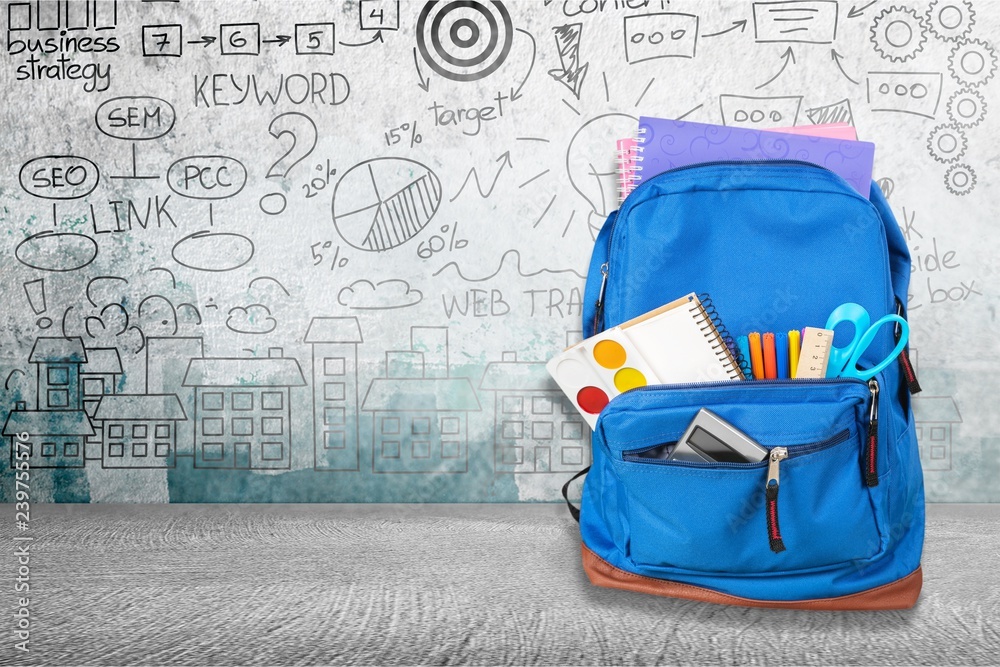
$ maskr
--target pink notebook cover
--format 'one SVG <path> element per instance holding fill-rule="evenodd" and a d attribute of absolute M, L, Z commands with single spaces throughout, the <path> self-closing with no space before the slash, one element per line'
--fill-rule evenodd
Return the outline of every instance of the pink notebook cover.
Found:
<path fill-rule="evenodd" d="M 634 187 L 635 173 L 634 169 L 635 165 L 635 150 L 637 143 L 636 139 L 632 138 L 623 138 L 616 141 L 617 155 L 619 203 L 623 202 Z"/>

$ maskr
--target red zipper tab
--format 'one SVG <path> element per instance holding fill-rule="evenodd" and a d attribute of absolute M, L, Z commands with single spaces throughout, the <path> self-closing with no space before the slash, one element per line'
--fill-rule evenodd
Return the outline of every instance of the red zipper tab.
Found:
<path fill-rule="evenodd" d="M 904 348 L 898 358 L 906 382 L 911 395 L 919 393 L 921 389 L 920 385 L 917 379 L 910 359 L 907 350 Z"/>
<path fill-rule="evenodd" d="M 781 534 L 778 519 L 778 510 L 777 503 L 779 487 L 780 461 L 788 457 L 787 447 L 775 447 L 770 451 L 769 458 L 768 475 L 766 483 L 766 512 L 768 537 L 771 550 L 776 553 L 786 550 Z"/>
<path fill-rule="evenodd" d="M 867 446 L 865 454 L 865 481 L 868 487 L 877 486 L 879 482 L 878 475 L 878 409 L 879 387 L 877 381 L 873 378 L 868 381 L 871 399 L 867 437 Z"/>

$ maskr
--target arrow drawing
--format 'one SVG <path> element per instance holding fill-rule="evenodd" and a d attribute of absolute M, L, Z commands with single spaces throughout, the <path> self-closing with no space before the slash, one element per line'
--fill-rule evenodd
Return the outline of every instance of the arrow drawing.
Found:
<path fill-rule="evenodd" d="M 351 47 L 360 47 L 368 45 L 373 43 L 377 41 L 384 43 L 384 41 L 381 30 L 377 31 L 372 39 L 364 42 L 358 43 L 351 43 L 339 42 L 340 46 Z"/>
<path fill-rule="evenodd" d="M 191 44 L 203 44 L 204 48 L 216 41 L 216 37 L 206 35 L 196 40 L 190 40 L 186 43 Z"/>
<path fill-rule="evenodd" d="M 856 18 L 861 16 L 866 9 L 874 4 L 878 0 L 872 0 L 872 2 L 869 2 L 859 8 L 855 5 L 852 6 L 847 15 L 847 18 Z"/>
<path fill-rule="evenodd" d="M 429 88 L 430 79 L 428 77 L 425 81 L 420 71 L 419 64 L 417 56 L 417 50 L 415 46 L 413 49 L 413 55 L 414 61 L 416 68 L 417 74 L 420 81 L 418 85 L 421 89 L 427 92 Z"/>
<path fill-rule="evenodd" d="M 549 75 L 570 89 L 576 98 L 580 99 L 580 92 L 590 63 L 580 64 L 579 50 L 582 30 L 582 23 L 577 23 L 554 27 L 555 35 L 561 67 L 549 70 Z"/>
<path fill-rule="evenodd" d="M 509 150 L 498 158 L 496 162 L 501 163 L 492 183 L 488 190 L 484 192 L 480 183 L 478 174 L 474 166 L 469 172 L 458 191 L 449 201 L 454 202 L 461 194 L 471 178 L 475 180 L 476 187 L 481 197 L 485 199 L 489 197 L 495 188 L 501 173 L 505 167 L 512 167 Z"/>
<path fill-rule="evenodd" d="M 785 59 L 782 66 L 776 74 L 769 80 L 755 87 L 758 90 L 770 84 L 780 76 L 788 65 L 789 61 L 796 62 L 791 47 L 788 47 L 784 53 L 780 56 Z"/>
<path fill-rule="evenodd" d="M 843 76 L 853 83 L 853 84 L 858 85 L 859 81 L 852 79 L 845 71 L 840 61 L 844 57 L 835 50 L 837 49 L 831 49 L 831 56 L 834 61 L 837 65 Z"/>
<path fill-rule="evenodd" d="M 271 43 L 278 43 L 279 48 L 292 39 L 290 35 L 276 35 L 275 39 L 265 39 L 261 42 L 266 44 Z"/>
<path fill-rule="evenodd" d="M 740 33 L 744 32 L 747 24 L 747 18 L 739 21 L 734 21 L 731 27 L 716 33 L 707 34 L 700 36 L 703 38 L 712 37 L 722 35 L 730 32 L 736 29 L 736 28 L 740 28 Z"/>
<path fill-rule="evenodd" d="M 530 76 L 535 62 L 537 46 L 535 41 L 531 33 L 525 30 L 518 28 L 517 31 L 523 33 L 528 36 L 532 44 L 532 52 L 531 61 L 529 65 L 528 71 L 521 83 L 516 89 L 511 88 L 510 99 L 512 102 L 522 97 L 520 92 Z"/>

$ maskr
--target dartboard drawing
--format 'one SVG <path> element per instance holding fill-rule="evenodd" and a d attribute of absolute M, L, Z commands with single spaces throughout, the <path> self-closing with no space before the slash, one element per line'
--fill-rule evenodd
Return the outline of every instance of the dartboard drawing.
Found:
<path fill-rule="evenodd" d="M 500 0 L 431 0 L 423 6 L 417 24 L 417 46 L 424 60 L 436 73 L 451 80 L 467 82 L 484 78 L 496 71 L 504 62 L 509 54 L 513 40 L 513 28 L 509 12 Z"/>

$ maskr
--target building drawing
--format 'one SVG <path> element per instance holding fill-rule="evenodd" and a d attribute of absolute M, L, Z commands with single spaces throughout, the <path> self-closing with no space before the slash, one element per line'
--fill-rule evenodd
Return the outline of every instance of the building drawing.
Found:
<path fill-rule="evenodd" d="M 359 410 L 357 368 L 357 347 L 363 340 L 358 320 L 354 317 L 316 317 L 311 320 L 304 340 L 312 347 L 312 374 L 314 470 L 360 471 L 359 439 L 358 432 Z"/>
<path fill-rule="evenodd" d="M 268 357 L 254 358 L 195 358 L 190 360 L 182 385 L 195 388 L 194 425 L 194 468 L 253 469 L 291 469 L 291 411 L 290 388 L 306 385 L 298 360 L 284 357 L 282 348 L 269 348 Z"/>
<path fill-rule="evenodd" d="M 40 411 L 51 410 L 81 410 L 80 389 L 80 366 L 89 360 L 80 337 L 38 337 L 29 356 L 29 362 L 35 365 L 37 373 L 36 409 Z"/>
<path fill-rule="evenodd" d="M 468 471 L 468 412 L 481 410 L 473 387 L 467 378 L 449 378 L 447 331 L 446 327 L 411 327 L 411 350 L 386 352 L 386 378 L 375 378 L 369 386 L 362 404 L 363 411 L 372 413 L 373 423 L 372 470 L 376 473 L 463 473 Z"/>
<path fill-rule="evenodd" d="M 494 464 L 496 473 L 527 473 L 574 472 L 589 464 L 589 443 L 590 429 L 559 389 L 554 387 L 546 370 L 544 362 L 518 362 L 515 352 L 503 352 L 501 361 L 487 364 L 479 389 L 494 392 Z"/>
<path fill-rule="evenodd" d="M 84 447 L 84 457 L 89 460 L 99 460 L 103 457 L 102 430 L 100 423 L 95 421 L 96 408 L 104 395 L 117 393 L 119 379 L 123 373 L 120 356 L 116 348 L 86 348 L 87 361 L 80 368 L 80 390 L 83 409 L 91 419 L 94 434 L 87 438 Z"/>
<path fill-rule="evenodd" d="M 952 426 L 963 421 L 953 397 L 949 396 L 925 396 L 921 394 L 912 397 L 912 407 L 914 414 L 921 464 L 924 470 L 946 471 L 952 469 Z"/>
<path fill-rule="evenodd" d="M 100 399 L 94 419 L 96 428 L 102 429 L 101 440 L 103 444 L 103 468 L 175 468 L 176 436 L 179 422 L 187 419 L 179 400 L 175 394 L 153 395 L 143 394 L 138 395 L 107 395 Z"/>
<path fill-rule="evenodd" d="M 89 417 L 93 417 L 99 402 L 104 395 L 117 393 L 118 379 L 123 373 L 120 356 L 116 348 L 85 348 L 87 360 L 80 367 L 80 390 L 82 397 L 82 407 Z"/>
<path fill-rule="evenodd" d="M 8 416 L 3 428 L 3 436 L 10 438 L 11 468 L 15 466 L 17 451 L 25 451 L 29 453 L 28 463 L 31 468 L 71 468 L 84 467 L 84 440 L 94 432 L 86 413 L 79 409 L 41 410 L 26 410 L 25 402 L 18 402 Z M 17 446 L 19 434 L 27 434 L 27 439 Z"/>
<path fill-rule="evenodd" d="M 145 394 L 176 394 L 186 415 L 190 418 L 194 414 L 195 402 L 195 388 L 182 385 L 191 359 L 204 357 L 204 346 L 202 337 L 146 337 L 146 375 Z M 176 433 L 176 457 L 194 457 L 194 429 L 182 428 Z"/>

